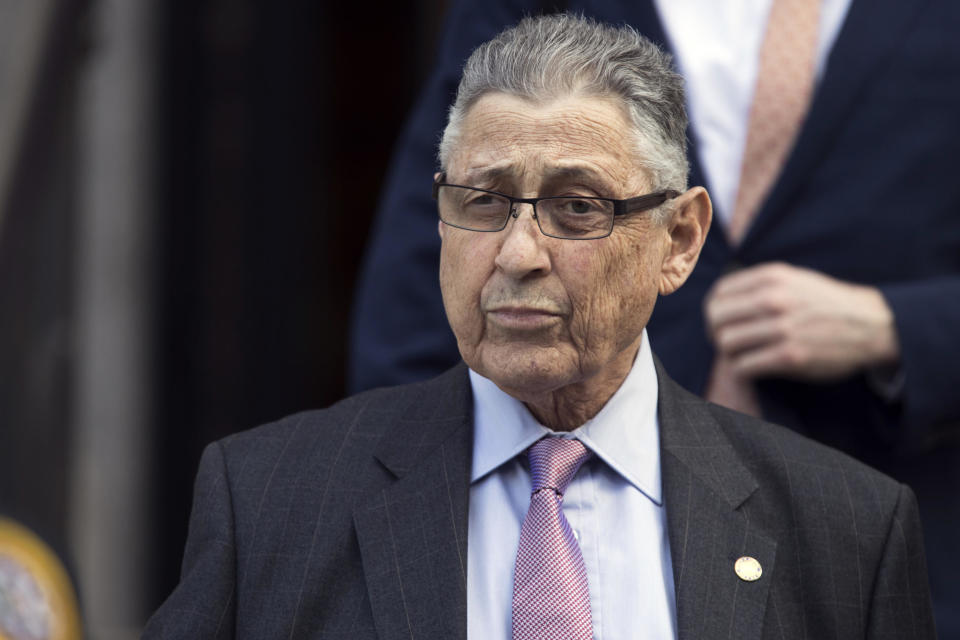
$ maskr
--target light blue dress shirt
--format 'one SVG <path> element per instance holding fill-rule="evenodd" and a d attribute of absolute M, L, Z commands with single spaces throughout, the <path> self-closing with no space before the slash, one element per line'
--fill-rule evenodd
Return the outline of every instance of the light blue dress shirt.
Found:
<path fill-rule="evenodd" d="M 579 542 L 588 575 L 595 640 L 662 639 L 676 638 L 676 617 L 673 575 L 661 487 L 657 406 L 657 380 L 646 332 L 631 371 L 619 389 L 595 417 L 571 433 L 555 433 L 537 422 L 523 404 L 480 375 L 469 371 L 474 400 L 474 443 L 470 495 L 467 589 L 468 601 L 468 639 L 473 640 L 510 640 L 513 574 L 520 532 L 529 504 L 532 481 L 522 452 L 546 434 L 577 438 L 595 454 L 576 474 L 564 496 L 563 510 Z"/>

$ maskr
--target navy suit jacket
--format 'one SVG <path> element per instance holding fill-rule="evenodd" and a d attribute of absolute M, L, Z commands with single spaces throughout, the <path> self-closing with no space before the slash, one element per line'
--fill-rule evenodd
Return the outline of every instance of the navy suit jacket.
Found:
<path fill-rule="evenodd" d="M 784 170 L 740 246 L 730 246 L 717 218 L 693 275 L 679 291 L 660 300 L 648 327 L 652 344 L 671 376 L 689 390 L 702 394 L 714 355 L 703 320 L 702 300 L 713 283 L 728 270 L 775 260 L 810 268 L 843 280 L 879 287 L 894 312 L 906 384 L 897 402 L 887 401 L 863 374 L 825 385 L 769 378 L 758 385 L 765 417 L 838 448 L 911 485 L 917 493 L 925 526 L 938 619 L 943 636 L 960 638 L 960 545 L 960 377 L 960 160 L 960 3 L 955 0 L 853 0 L 793 151 Z M 401 137 L 370 244 L 357 299 L 351 348 L 353 390 L 423 379 L 441 372 L 460 358 L 445 318 L 436 275 L 439 252 L 435 205 L 429 198 L 436 144 L 464 62 L 472 49 L 541 4 L 530 0 L 461 0 L 451 6 L 436 65 Z M 566 3 L 569 8 L 612 23 L 626 22 L 669 49 L 653 3 L 586 0 Z M 695 132 L 691 132 L 691 184 L 707 185 L 697 159 Z"/>
<path fill-rule="evenodd" d="M 149 623 L 143 638 L 275 638 L 424 639 L 461 640 L 466 637 L 468 513 L 472 437 L 472 397 L 466 367 L 461 364 L 433 381 L 363 393 L 321 411 L 305 413 L 209 445 L 199 470 L 181 583 Z M 782 428 L 703 402 L 667 378 L 658 364 L 662 478 L 676 590 L 679 640 L 828 638 L 925 639 L 935 638 L 918 514 L 909 488 L 839 453 Z M 734 572 L 735 559 L 752 555 L 763 568 L 759 581 L 743 582 Z"/>

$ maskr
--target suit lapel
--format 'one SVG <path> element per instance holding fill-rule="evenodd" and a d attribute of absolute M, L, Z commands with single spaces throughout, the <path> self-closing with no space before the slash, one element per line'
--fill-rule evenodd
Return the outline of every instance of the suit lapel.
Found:
<path fill-rule="evenodd" d="M 381 418 L 394 422 L 377 449 L 376 458 L 399 479 L 380 493 L 371 496 L 354 511 L 354 519 L 376 627 L 381 640 L 408 638 L 439 638 L 464 639 L 466 635 L 466 555 L 469 485 L 472 441 L 470 390 L 465 367 L 461 365 L 441 378 L 421 388 L 424 401 L 410 403 L 411 410 L 408 414 Z"/>
<path fill-rule="evenodd" d="M 779 215 L 790 209 L 790 202 L 809 176 L 844 122 L 855 115 L 856 106 L 862 101 L 865 82 L 875 70 L 883 67 L 904 33 L 913 23 L 914 19 L 928 0 L 908 2 L 901 0 L 854 0 L 827 61 L 825 73 L 817 88 L 810 110 L 798 136 L 797 142 L 771 192 L 743 240 L 743 245 L 748 245 L 771 224 L 775 224 Z"/>
<path fill-rule="evenodd" d="M 367 418 L 395 422 L 377 448 L 377 459 L 399 479 L 384 490 L 368 497 L 353 513 L 376 628 L 382 640 L 414 638 L 466 638 L 466 573 L 469 485 L 472 442 L 472 403 L 465 367 L 461 366 L 429 385 L 421 386 L 419 394 L 433 401 L 410 401 L 410 411 Z M 774 570 L 776 542 L 752 525 L 740 508 L 758 487 L 703 402 L 668 378 L 658 360 L 662 472 L 677 603 L 678 636 L 681 640 L 737 637 L 747 640 L 761 637 L 770 580 Z M 741 556 L 754 557 L 763 568 L 763 576 L 755 582 L 744 582 L 734 573 L 734 562 Z"/>
<path fill-rule="evenodd" d="M 774 568 L 776 542 L 753 526 L 741 508 L 759 485 L 743 464 L 703 401 L 688 393 L 667 377 L 658 361 L 657 365 L 660 388 L 661 467 L 676 594 L 678 633 L 679 640 L 722 638 L 754 639 L 761 637 L 768 593 Z M 763 571 L 761 578 L 753 582 L 741 580 L 734 571 L 735 561 L 744 555 L 757 559 Z"/>

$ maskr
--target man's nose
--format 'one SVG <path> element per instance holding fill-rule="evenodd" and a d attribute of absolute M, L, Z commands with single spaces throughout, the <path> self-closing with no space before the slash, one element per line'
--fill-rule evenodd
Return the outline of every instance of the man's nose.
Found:
<path fill-rule="evenodd" d="M 511 211 L 511 217 L 508 221 L 507 226 L 502 232 L 503 240 L 495 262 L 496 266 L 508 275 L 517 278 L 522 278 L 531 273 L 547 273 L 550 269 L 550 256 L 546 246 L 548 238 L 540 232 L 533 205 L 522 203 L 516 203 Z M 527 210 L 531 215 L 525 215 Z"/>

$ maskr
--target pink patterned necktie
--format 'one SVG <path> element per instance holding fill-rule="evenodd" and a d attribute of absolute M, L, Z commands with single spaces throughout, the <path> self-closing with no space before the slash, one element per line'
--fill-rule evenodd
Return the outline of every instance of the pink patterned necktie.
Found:
<path fill-rule="evenodd" d="M 820 0 L 773 0 L 759 57 L 759 65 L 749 120 L 736 202 L 728 229 L 729 239 L 734 246 L 741 242 L 786 162 L 806 115 L 813 94 L 819 29 Z M 705 394 L 707 400 L 756 416 L 761 416 L 761 407 L 752 381 L 739 377 L 734 371 L 731 361 L 724 357 L 718 357 L 713 366 Z"/>
<path fill-rule="evenodd" d="M 514 576 L 512 626 L 512 640 L 590 640 L 593 636 L 588 580 L 579 545 L 562 510 L 563 493 L 578 470 L 591 454 L 580 441 L 548 436 L 534 444 L 528 451 L 533 487 L 529 509 L 522 526 Z"/>
<path fill-rule="evenodd" d="M 729 234 L 734 245 L 740 242 L 785 164 L 809 108 L 814 88 L 821 0 L 773 0 L 759 56 L 759 63 L 749 119 L 737 196 L 729 227 Z"/>

